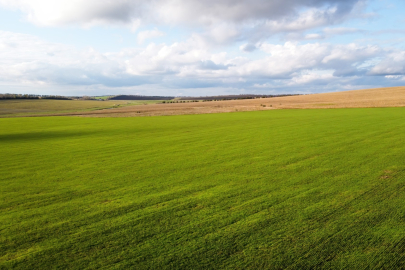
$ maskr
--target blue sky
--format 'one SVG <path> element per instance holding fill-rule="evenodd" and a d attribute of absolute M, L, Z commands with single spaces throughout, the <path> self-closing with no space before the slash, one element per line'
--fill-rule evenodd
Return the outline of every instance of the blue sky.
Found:
<path fill-rule="evenodd" d="M 203 1 L 193 0 L 86 0 L 0 0 L 0 93 L 18 93 L 76 95 L 130 94 L 155 95 L 200 95 L 254 93 L 259 94 L 314 93 L 405 85 L 405 1 L 395 0 L 210 0 Z"/>

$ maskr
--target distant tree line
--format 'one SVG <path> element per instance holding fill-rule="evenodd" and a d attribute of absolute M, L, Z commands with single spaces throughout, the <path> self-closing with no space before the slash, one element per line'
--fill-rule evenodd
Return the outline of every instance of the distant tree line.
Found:
<path fill-rule="evenodd" d="M 241 94 L 239 95 L 221 95 L 215 96 L 195 97 L 181 97 L 180 100 L 200 100 L 204 102 L 211 101 L 230 100 L 247 99 L 266 98 L 278 97 L 289 96 L 293 96 L 298 94 L 290 94 L 270 95 L 266 95 L 246 94 Z"/>
<path fill-rule="evenodd" d="M 200 102 L 197 100 L 170 100 L 168 101 L 162 101 L 162 103 L 183 103 L 196 102 Z"/>
<path fill-rule="evenodd" d="M 45 99 L 64 100 L 70 100 L 73 98 L 69 97 L 56 95 L 43 95 L 25 94 L 11 94 L 8 93 L 4 94 L 0 94 L 0 99 Z"/>

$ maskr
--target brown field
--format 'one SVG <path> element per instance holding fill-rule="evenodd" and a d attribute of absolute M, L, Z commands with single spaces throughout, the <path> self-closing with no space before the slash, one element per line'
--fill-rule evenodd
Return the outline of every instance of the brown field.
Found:
<path fill-rule="evenodd" d="M 403 87 L 382 88 L 374 89 L 358 90 L 339 92 L 282 97 L 240 100 L 199 102 L 159 104 L 135 105 L 109 109 L 75 112 L 53 113 L 46 115 L 71 115 L 93 117 L 117 117 L 140 116 L 169 115 L 192 114 L 217 113 L 225 112 L 246 111 L 281 109 L 308 109 L 331 108 L 355 108 L 378 107 L 401 107 L 405 106 L 405 86 Z"/>

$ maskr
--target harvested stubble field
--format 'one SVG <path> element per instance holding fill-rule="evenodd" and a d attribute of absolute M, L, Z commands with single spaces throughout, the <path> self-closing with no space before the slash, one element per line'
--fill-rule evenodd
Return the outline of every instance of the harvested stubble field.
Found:
<path fill-rule="evenodd" d="M 282 110 L 160 117 L 118 118 L 45 117 L 31 118 L 0 118 L 0 268 L 27 269 L 252 269 L 314 269 L 318 268 L 361 269 L 397 269 L 405 267 L 405 108 L 371 108 L 367 109 Z"/>

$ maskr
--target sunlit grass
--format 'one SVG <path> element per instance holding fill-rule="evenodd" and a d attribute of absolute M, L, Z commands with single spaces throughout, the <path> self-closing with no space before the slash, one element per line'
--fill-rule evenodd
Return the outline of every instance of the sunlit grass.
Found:
<path fill-rule="evenodd" d="M 79 118 L 57 117 L 0 119 L 0 266 L 19 269 L 83 268 L 186 269 L 283 269 L 338 268 L 347 269 L 368 268 L 403 268 L 405 222 L 405 108 L 371 109 L 289 110 L 182 116 L 131 118 Z"/>

